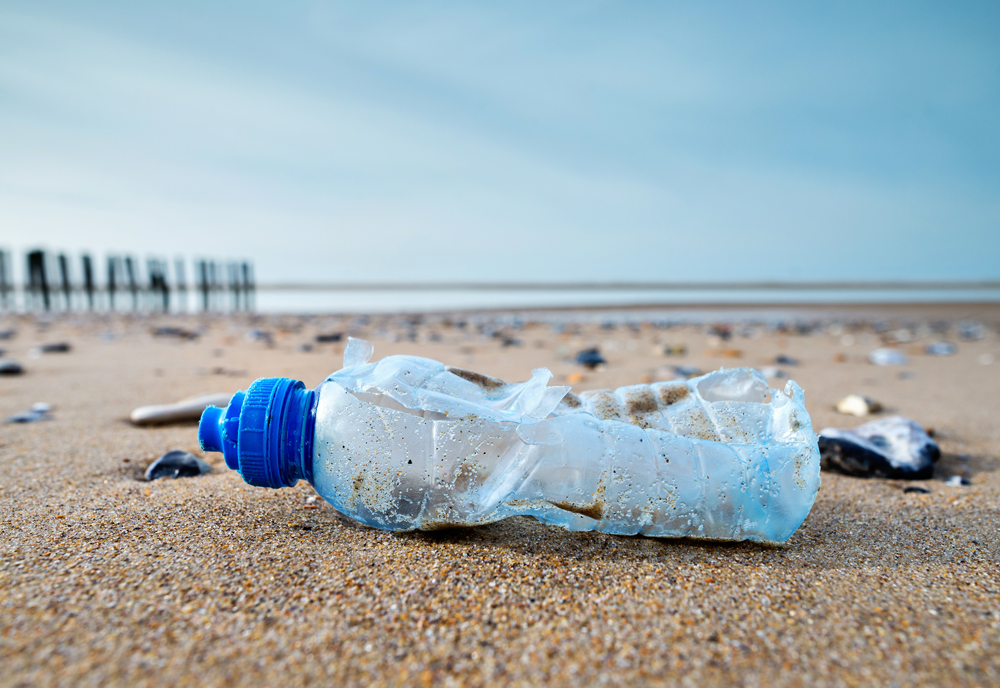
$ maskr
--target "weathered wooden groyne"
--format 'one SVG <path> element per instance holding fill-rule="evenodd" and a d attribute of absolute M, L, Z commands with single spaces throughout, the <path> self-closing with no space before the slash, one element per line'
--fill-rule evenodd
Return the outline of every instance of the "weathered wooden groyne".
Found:
<path fill-rule="evenodd" d="M 24 252 L 24 273 L 17 280 L 13 251 L 0 249 L 0 310 L 33 312 L 56 311 L 213 312 L 248 312 L 254 310 L 256 286 L 252 262 L 245 260 L 220 261 L 198 257 L 190 262 L 181 256 L 171 261 L 158 256 L 147 257 L 144 265 L 133 255 L 125 253 L 106 254 L 103 271 L 89 252 L 75 257 L 63 252 L 51 253 L 40 248 Z"/>

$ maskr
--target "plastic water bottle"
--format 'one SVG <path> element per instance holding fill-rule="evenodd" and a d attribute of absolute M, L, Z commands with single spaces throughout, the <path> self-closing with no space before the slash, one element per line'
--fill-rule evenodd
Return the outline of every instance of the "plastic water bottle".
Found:
<path fill-rule="evenodd" d="M 372 344 L 351 338 L 344 353 L 344 367 L 310 392 L 301 382 L 285 378 L 262 379 L 234 395 L 227 408 L 208 407 L 201 418 L 199 436 L 203 450 L 224 452 L 226 463 L 252 485 L 277 488 L 307 480 L 338 512 L 371 526 L 400 531 L 481 525 L 520 514 L 572 530 L 595 530 L 617 534 L 784 543 L 795 531 L 811 509 L 820 483 L 820 455 L 801 389 L 791 380 L 783 391 L 769 390 L 763 375 L 749 368 L 722 370 L 694 379 L 573 394 L 568 387 L 546 386 L 552 373 L 539 368 L 526 383 L 511 384 L 420 357 L 394 355 L 371 364 Z"/>

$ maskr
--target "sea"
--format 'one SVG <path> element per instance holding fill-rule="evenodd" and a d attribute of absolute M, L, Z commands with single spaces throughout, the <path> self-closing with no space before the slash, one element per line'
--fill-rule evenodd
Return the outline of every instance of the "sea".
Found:
<path fill-rule="evenodd" d="M 381 288 L 368 290 L 356 287 L 341 289 L 273 289 L 264 287 L 256 290 L 254 310 L 263 313 L 320 314 L 432 313 L 439 312 L 635 308 L 646 309 L 662 307 L 670 309 L 708 307 L 715 311 L 718 307 L 895 304 L 1000 303 L 1000 288 L 943 288 L 869 289 L 859 288 L 837 289 L 781 289 L 769 288 L 747 289 L 559 289 L 555 288 L 449 289 Z"/>

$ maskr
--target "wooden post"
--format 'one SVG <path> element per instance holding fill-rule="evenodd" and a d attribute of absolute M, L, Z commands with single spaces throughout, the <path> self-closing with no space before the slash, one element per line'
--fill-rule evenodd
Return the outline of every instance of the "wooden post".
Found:
<path fill-rule="evenodd" d="M 66 255 L 61 253 L 57 258 L 60 274 L 61 286 L 65 302 L 65 310 L 68 311 L 72 310 L 72 285 L 70 279 L 68 261 Z"/>
<path fill-rule="evenodd" d="M 93 311 L 94 307 L 94 281 L 93 268 L 91 258 L 88 254 L 83 254 L 82 259 L 83 283 L 83 288 L 87 298 L 88 310 Z"/>

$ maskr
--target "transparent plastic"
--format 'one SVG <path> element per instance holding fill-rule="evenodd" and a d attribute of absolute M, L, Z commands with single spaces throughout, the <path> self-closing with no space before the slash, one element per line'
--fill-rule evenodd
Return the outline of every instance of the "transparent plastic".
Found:
<path fill-rule="evenodd" d="M 721 370 L 694 379 L 573 394 L 568 387 L 547 387 L 551 372 L 538 368 L 528 382 L 512 384 L 420 357 L 392 356 L 370 364 L 374 348 L 367 342 L 351 338 L 345 351 L 344 367 L 319 385 L 313 451 L 313 484 L 318 493 L 343 514 L 372 526 L 399 531 L 481 525 L 520 514 L 572 530 L 595 530 L 616 534 L 782 543 L 788 539 L 807 516 L 819 488 L 819 451 L 800 387 L 790 380 L 783 391 L 769 389 L 762 374 L 749 368 Z"/>

